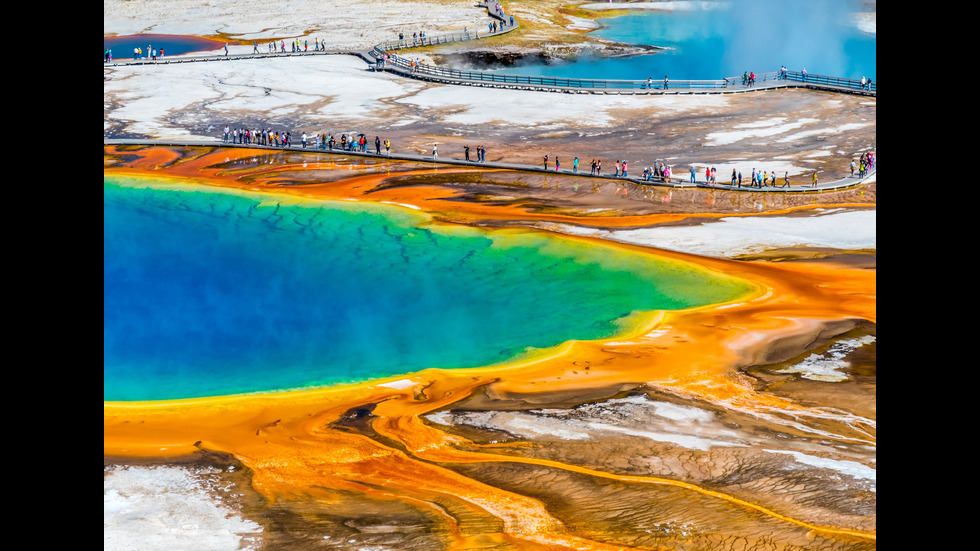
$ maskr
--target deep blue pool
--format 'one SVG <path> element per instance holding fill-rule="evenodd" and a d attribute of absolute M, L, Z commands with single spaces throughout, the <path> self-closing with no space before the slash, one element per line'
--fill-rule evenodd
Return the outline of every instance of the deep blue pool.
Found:
<path fill-rule="evenodd" d="M 104 49 L 111 50 L 113 59 L 133 59 L 135 48 L 142 48 L 145 57 L 149 57 L 149 52 L 155 48 L 158 52 L 162 49 L 165 56 L 177 55 L 201 51 L 210 51 L 222 48 L 224 44 L 220 42 L 201 38 L 175 35 L 149 34 L 140 34 L 115 37 L 104 37 Z"/>

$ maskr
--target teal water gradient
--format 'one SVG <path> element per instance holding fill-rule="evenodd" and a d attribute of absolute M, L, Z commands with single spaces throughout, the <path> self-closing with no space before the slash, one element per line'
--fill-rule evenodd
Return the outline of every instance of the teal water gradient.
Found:
<path fill-rule="evenodd" d="M 706 80 L 740 76 L 745 72 L 765 73 L 779 70 L 783 66 L 792 71 L 807 69 L 808 73 L 858 79 L 864 76 L 876 80 L 876 34 L 863 33 L 856 25 L 855 14 L 866 8 L 854 0 L 733 0 L 729 2 L 690 3 L 695 9 L 670 11 L 638 11 L 622 16 L 599 19 L 603 27 L 593 32 L 595 36 L 621 43 L 668 48 L 657 53 L 626 57 L 607 57 L 599 55 L 583 55 L 568 63 L 529 65 L 500 72 L 569 78 L 643 80 L 650 78 L 659 83 L 666 76 L 674 80 Z"/>
<path fill-rule="evenodd" d="M 571 339 L 593 339 L 617 334 L 623 318 L 635 311 L 681 308 L 732 299 L 750 290 L 747 283 L 720 277 L 698 268 L 533 231 L 496 231 L 431 225 L 426 216 L 401 207 L 343 202 L 302 202 L 284 197 L 193 186 L 161 185 L 136 178 L 104 177 L 104 401 L 172 399 L 290 389 L 364 380 L 432 368 L 466 368 L 503 362 L 531 349 L 550 347 Z"/>

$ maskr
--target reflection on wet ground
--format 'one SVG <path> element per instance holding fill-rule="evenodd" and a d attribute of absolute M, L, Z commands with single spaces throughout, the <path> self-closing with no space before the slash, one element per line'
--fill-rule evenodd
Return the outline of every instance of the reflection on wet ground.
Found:
<path fill-rule="evenodd" d="M 529 363 L 465 370 L 426 370 L 371 383 L 299 392 L 138 404 L 105 403 L 104 444 L 107 465 L 163 456 L 178 461 L 206 449 L 209 464 L 219 457 L 245 468 L 224 471 L 241 491 L 229 500 L 247 518 L 262 525 L 264 545 L 295 548 L 502 549 L 619 549 L 628 547 L 686 549 L 871 549 L 876 547 L 875 268 L 866 255 L 857 267 L 834 260 L 781 262 L 720 260 L 656 251 L 756 283 L 761 291 L 743 302 L 664 313 L 626 335 L 594 341 L 575 341 Z M 494 225 L 566 222 L 610 228 L 672 223 L 711 214 L 658 209 L 664 203 L 619 200 L 598 216 L 581 216 L 582 208 L 598 208 L 592 193 L 558 202 L 538 193 L 542 181 L 515 183 L 522 176 L 483 174 L 473 183 L 472 172 L 404 165 L 357 167 L 336 163 L 241 164 L 234 151 L 136 149 L 105 152 L 105 172 L 150 174 L 161 170 L 205 184 L 336 199 L 401 203 L 422 209 L 442 221 Z M 636 254 L 652 254 L 648 248 L 617 244 Z M 467 194 L 488 200 L 463 200 Z"/>

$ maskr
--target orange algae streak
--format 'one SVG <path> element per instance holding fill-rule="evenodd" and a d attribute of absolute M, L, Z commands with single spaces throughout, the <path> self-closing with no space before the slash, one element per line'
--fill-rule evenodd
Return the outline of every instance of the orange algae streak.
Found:
<path fill-rule="evenodd" d="M 658 254 L 756 283 L 758 292 L 740 302 L 679 311 L 646 313 L 627 334 L 596 341 L 575 341 L 505 365 L 457 371 L 428 370 L 380 381 L 292 392 L 143 403 L 104 403 L 104 454 L 120 456 L 176 456 L 204 449 L 231 453 L 253 471 L 253 486 L 272 500 L 311 495 L 330 501 L 334 489 L 407 502 L 442 519 L 454 547 L 465 548 L 469 534 L 460 520 L 435 502 L 450 499 L 459 507 L 500 520 L 504 540 L 543 548 L 620 549 L 573 535 L 539 501 L 484 484 L 439 464 L 513 462 L 544 466 L 632 484 L 669 484 L 816 531 L 875 540 L 875 534 L 809 524 L 738 498 L 679 481 L 650 477 L 619 475 L 570 464 L 521 456 L 517 447 L 484 447 L 428 425 L 420 417 L 452 405 L 481 389 L 501 397 L 640 383 L 743 410 L 806 409 L 799 405 L 756 390 L 741 379 L 738 368 L 763 363 L 784 340 L 818 333 L 825 323 L 849 319 L 876 321 L 876 272 L 804 262 L 779 264 L 729 261 L 663 251 Z M 124 167 L 105 169 L 160 176 L 155 167 L 168 163 L 167 174 L 218 185 L 314 197 L 396 202 L 425 206 L 426 213 L 444 208 L 460 219 L 522 219 L 530 215 L 520 207 L 481 205 L 449 201 L 453 194 L 437 186 L 377 189 L 391 175 L 367 174 L 314 185 L 282 186 L 283 175 L 294 171 L 350 169 L 328 163 L 286 164 L 273 167 L 229 168 L 228 163 L 268 151 L 231 150 L 179 157 L 163 147 L 116 153 L 135 158 Z M 371 407 L 373 431 L 384 438 L 379 440 L 337 425 L 348 411 Z M 603 218 L 603 224 L 652 224 L 654 217 Z M 401 175 L 446 174 L 446 169 L 427 169 L 397 173 Z M 652 254 L 640 246 L 614 245 L 641 254 Z"/>
<path fill-rule="evenodd" d="M 519 368 L 481 368 L 456 372 L 432 370 L 374 383 L 308 391 L 147 404 L 105 404 L 104 446 L 107 455 L 162 455 L 189 452 L 197 447 L 231 453 L 254 472 L 254 487 L 271 498 L 323 494 L 323 489 L 345 489 L 417 503 L 432 503 L 436 497 L 449 498 L 501 520 L 507 537 L 555 548 L 603 548 L 600 544 L 570 535 L 540 502 L 469 479 L 437 464 L 511 461 L 550 467 L 629 483 L 670 485 L 726 501 L 815 531 L 873 539 L 875 534 L 813 525 L 731 496 L 674 480 L 611 474 L 580 466 L 485 451 L 473 444 L 424 424 L 420 416 L 449 406 L 487 384 L 499 395 L 535 393 L 627 382 L 643 382 L 744 408 L 800 408 L 741 383 L 735 368 L 778 337 L 795 334 L 802 325 L 843 315 L 831 305 L 842 291 L 858 306 L 844 316 L 859 316 L 868 306 L 854 295 L 864 278 L 847 272 L 807 273 L 800 265 L 784 271 L 767 265 L 720 262 L 766 286 L 767 292 L 743 303 L 665 313 L 633 334 L 607 340 L 570 342 L 552 355 L 534 359 Z M 400 444 L 404 450 L 333 426 L 345 411 L 362 406 L 374 406 L 372 430 Z M 455 539 L 465 538 L 453 520 L 444 519 Z M 873 297 L 873 286 L 864 293 Z"/>
<path fill-rule="evenodd" d="M 502 169 L 428 165 L 432 168 L 406 168 L 420 165 L 411 162 L 376 159 L 370 164 L 358 157 L 333 161 L 321 158 L 342 156 L 343 152 L 293 152 L 251 149 L 182 148 L 183 156 L 171 149 L 160 147 L 105 147 L 105 154 L 123 159 L 122 166 L 106 167 L 107 172 L 155 174 L 162 166 L 173 176 L 193 179 L 209 185 L 275 192 L 302 197 L 398 203 L 420 207 L 437 218 L 458 223 L 480 222 L 489 219 L 501 221 L 527 221 L 578 224 L 604 228 L 619 228 L 668 223 L 689 219 L 731 217 L 733 213 L 664 213 L 640 215 L 611 214 L 585 217 L 569 214 L 545 212 L 525 206 L 522 202 L 507 204 L 468 202 L 458 200 L 463 192 L 432 184 L 419 183 L 408 186 L 383 186 L 389 181 L 400 178 L 431 175 L 474 174 L 509 171 Z M 326 171 L 354 172 L 371 169 L 371 173 L 350 175 L 325 182 Z M 758 213 L 771 215 L 827 206 L 823 205 L 809 205 Z M 298 183 L 304 173 L 312 173 L 324 170 L 315 181 Z M 842 204 L 834 206 L 869 206 L 864 204 Z M 262 161 L 274 156 L 275 162 Z"/>
<path fill-rule="evenodd" d="M 447 435 L 425 423 L 415 416 L 392 418 L 381 417 L 371 425 L 379 434 L 401 442 L 417 457 L 441 463 L 464 463 L 511 462 L 543 466 L 628 483 L 669 485 L 726 501 L 735 505 L 755 510 L 768 516 L 812 530 L 828 533 L 871 539 L 877 539 L 875 534 L 861 531 L 819 526 L 792 518 L 756 504 L 724 493 L 710 490 L 694 484 L 664 478 L 632 475 L 621 475 L 544 459 L 458 450 L 455 446 L 460 445 L 478 448 L 483 447 L 459 437 Z"/>

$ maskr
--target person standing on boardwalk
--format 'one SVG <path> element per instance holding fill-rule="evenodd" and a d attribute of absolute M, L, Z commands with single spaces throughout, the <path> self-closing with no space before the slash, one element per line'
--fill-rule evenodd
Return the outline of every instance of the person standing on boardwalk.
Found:
<path fill-rule="evenodd" d="M 555 167 L 556 173 L 559 171 L 560 167 L 560 161 L 558 157 L 556 157 L 555 160 Z"/>
<path fill-rule="evenodd" d="M 470 161 L 470 149 L 468 145 L 464 145 L 464 156 L 466 161 Z"/>
<path fill-rule="evenodd" d="M 615 167 L 615 177 L 619 177 L 620 173 L 620 164 L 618 160 L 617 159 L 614 163 Z"/>
<path fill-rule="evenodd" d="M 627 161 L 623 159 L 622 164 L 622 176 L 624 177 L 628 177 L 627 165 Z"/>
<path fill-rule="evenodd" d="M 814 171 L 812 178 L 812 188 L 816 188 L 818 183 L 817 171 Z"/>
<path fill-rule="evenodd" d="M 385 149 L 386 153 L 386 155 L 390 156 L 390 140 L 388 139 L 387 138 L 384 142 Z"/>
<path fill-rule="evenodd" d="M 579 160 L 578 157 L 575 157 L 573 161 L 573 173 L 577 173 L 577 169 L 579 164 Z"/>
<path fill-rule="evenodd" d="M 783 187 L 790 187 L 788 175 L 788 171 L 787 170 L 784 174 L 784 183 Z"/>
<path fill-rule="evenodd" d="M 598 177 L 601 173 L 601 160 L 597 160 L 596 163 L 596 174 Z"/>
<path fill-rule="evenodd" d="M 437 158 L 438 157 L 438 153 L 437 144 L 434 144 L 433 149 L 432 156 L 433 158 Z"/>
<path fill-rule="evenodd" d="M 381 145 L 381 141 L 380 139 L 377 135 L 375 139 L 376 154 L 380 156 Z"/>
<path fill-rule="evenodd" d="M 663 83 L 663 89 L 666 90 L 668 89 L 668 79 L 666 75 L 665 75 Z"/>
<path fill-rule="evenodd" d="M 549 157 L 546 153 L 543 158 L 543 165 L 545 170 L 547 170 L 548 166 Z"/>

